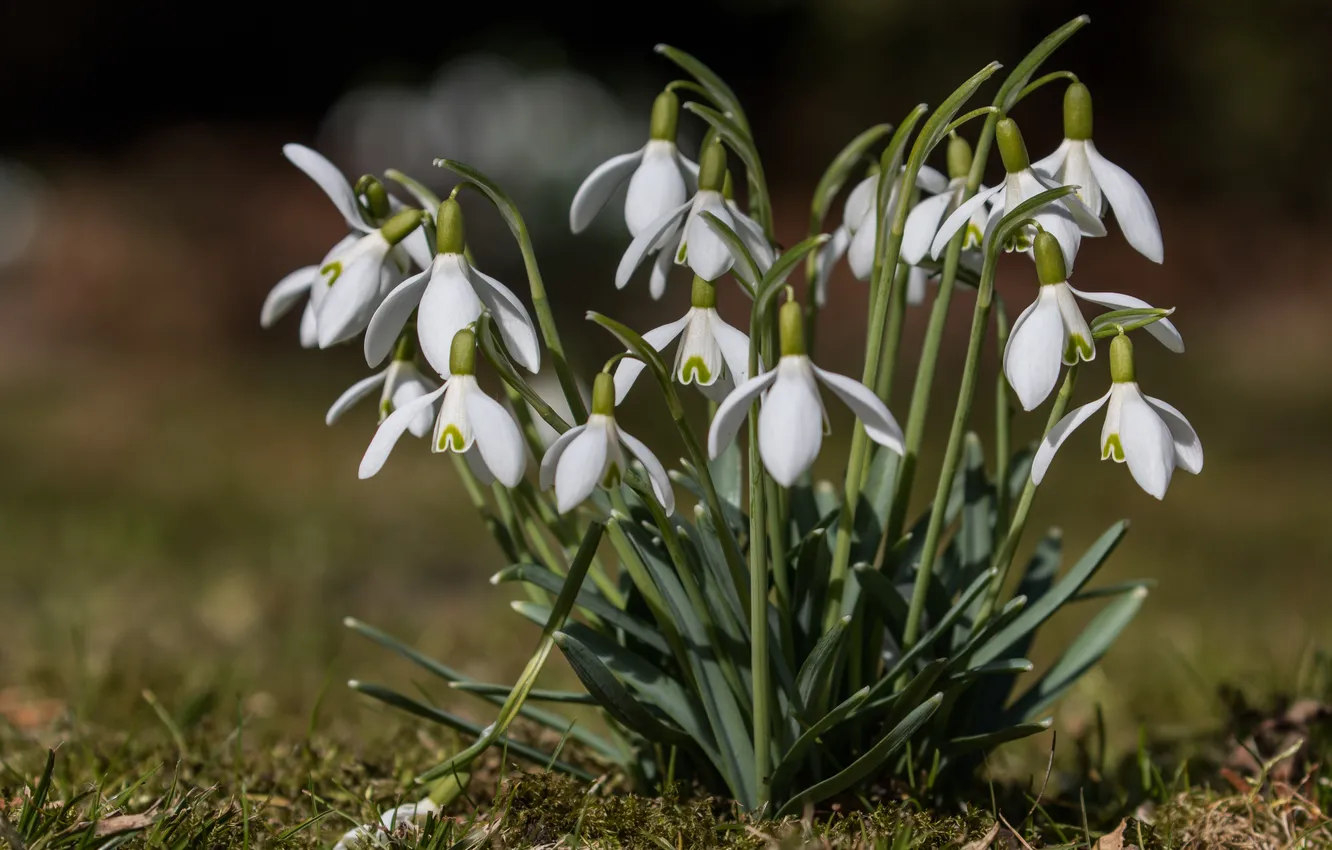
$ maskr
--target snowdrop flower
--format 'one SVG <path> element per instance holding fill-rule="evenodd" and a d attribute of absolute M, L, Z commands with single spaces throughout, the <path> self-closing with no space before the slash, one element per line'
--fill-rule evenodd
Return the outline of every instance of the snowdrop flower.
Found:
<path fill-rule="evenodd" d="M 456 334 L 476 321 L 484 308 L 489 310 L 506 345 L 516 361 L 534 374 L 540 367 L 540 346 L 532 321 L 524 305 L 506 286 L 473 267 L 464 256 L 464 223 L 461 205 L 450 197 L 440 204 L 437 220 L 437 255 L 426 270 L 403 281 L 384 299 L 369 322 L 364 343 L 366 360 L 371 367 L 381 362 L 388 354 L 414 310 L 418 310 L 417 329 L 420 346 L 428 362 L 442 377 L 449 377 L 452 345 Z"/>
<path fill-rule="evenodd" d="M 331 162 L 314 150 L 298 144 L 287 144 L 283 149 L 285 156 L 319 185 L 338 209 L 352 233 L 334 246 L 319 265 L 302 267 L 283 278 L 270 292 L 261 311 L 261 327 L 270 327 L 302 299 L 308 297 L 301 323 L 301 344 L 309 349 L 319 345 L 316 327 L 316 314 L 325 289 L 314 285 L 320 278 L 320 271 L 357 241 L 357 235 L 369 233 L 381 227 L 394 213 L 403 210 L 403 205 L 390 196 L 379 181 L 370 175 L 363 177 L 354 189 Z M 413 231 L 405 240 L 403 250 L 423 269 L 429 262 L 430 255 L 424 232 Z"/>
<path fill-rule="evenodd" d="M 399 342 L 399 348 L 389 366 L 380 372 L 353 384 L 335 401 L 326 414 L 326 424 L 333 425 L 345 412 L 375 391 L 380 389 L 379 419 L 381 423 L 396 410 L 409 404 L 437 388 L 436 384 L 420 372 L 414 362 L 415 353 L 411 337 L 405 334 Z M 408 425 L 408 429 L 415 437 L 423 437 L 430 432 L 434 418 L 434 411 L 432 406 L 421 410 Z"/>
<path fill-rule="evenodd" d="M 733 441 L 753 402 L 766 390 L 759 415 L 758 430 L 759 450 L 764 466 L 778 483 L 789 488 L 812 465 L 821 447 L 826 417 L 817 384 L 821 382 L 844 402 L 864 425 L 868 436 L 876 442 L 900 454 L 903 450 L 901 429 L 882 401 L 862 384 L 847 377 L 822 370 L 811 362 L 805 351 L 802 312 L 798 303 L 789 300 L 780 310 L 781 357 L 776 367 L 741 384 L 721 403 L 714 417 L 708 436 L 709 455 L 714 459 Z"/>
<path fill-rule="evenodd" d="M 734 383 L 748 380 L 749 337 L 725 322 L 716 311 L 716 286 L 695 275 L 690 309 L 681 319 L 646 332 L 642 337 L 648 345 L 659 351 L 680 336 L 672 373 L 680 384 L 694 383 L 710 398 L 719 401 L 733 389 Z M 613 374 L 616 404 L 620 404 L 647 364 L 635 358 L 625 358 L 619 362 Z"/>
<path fill-rule="evenodd" d="M 651 295 L 658 299 L 663 292 L 670 259 L 665 252 L 675 245 L 673 257 L 676 264 L 687 265 L 705 280 L 714 281 L 732 267 L 734 259 L 727 245 L 700 214 L 710 212 L 740 235 L 746 230 L 761 232 L 756 223 L 749 221 L 733 204 L 729 206 L 723 193 L 727 174 L 725 149 L 719 141 L 705 146 L 701 154 L 698 189 L 692 199 L 660 216 L 636 236 L 621 259 L 616 276 L 616 288 L 623 288 L 648 254 L 657 253 L 650 284 Z M 761 257 L 755 256 L 763 273 Z"/>
<path fill-rule="evenodd" d="M 1129 244 L 1153 262 L 1163 263 L 1163 241 L 1155 212 L 1142 186 L 1123 169 L 1104 158 L 1097 150 L 1092 140 L 1093 117 L 1091 96 L 1085 84 L 1075 83 L 1067 88 L 1064 99 L 1064 117 L 1065 139 L 1052 154 L 1033 164 L 1033 170 L 1051 176 L 1057 184 L 1079 186 L 1077 195 L 1091 212 L 1099 216 L 1104 214 L 1107 204 L 1112 209 Z"/>
<path fill-rule="evenodd" d="M 346 341 L 365 331 L 377 309 L 399 278 L 388 256 L 393 248 L 419 227 L 424 217 L 420 210 L 404 210 L 390 218 L 383 226 L 361 237 L 334 254 L 319 270 L 320 277 L 311 286 L 318 345 L 324 348 Z M 314 293 L 322 287 L 327 289 L 317 297 Z"/>
<path fill-rule="evenodd" d="M 954 133 L 950 138 L 947 153 L 949 179 L 944 190 L 920 201 L 909 213 L 906 221 L 901 249 L 901 261 L 914 265 L 921 262 L 927 256 L 946 213 L 961 207 L 973 159 L 973 152 L 968 142 Z M 961 250 L 970 252 L 980 251 L 988 216 L 988 204 L 980 203 L 963 225 L 965 233 Z M 978 191 L 985 192 L 987 188 L 982 185 Z"/>
<path fill-rule="evenodd" d="M 876 171 L 858 183 L 848 195 L 844 206 L 842 223 L 833 233 L 831 238 L 820 251 L 817 258 L 817 276 L 815 282 L 815 300 L 821 306 L 826 303 L 827 284 L 835 264 L 845 255 L 854 277 L 865 282 L 872 273 L 875 256 L 877 223 L 877 198 L 880 176 Z M 923 166 L 917 176 L 916 186 L 929 193 L 944 192 L 948 186 L 948 180 L 938 171 L 928 166 Z M 900 173 L 890 190 L 884 222 L 892 221 L 902 195 L 902 181 Z M 911 303 L 917 303 L 924 298 L 923 284 L 926 278 L 917 275 L 916 291 L 921 298 Z"/>
<path fill-rule="evenodd" d="M 1069 413 L 1049 431 L 1035 455 L 1031 475 L 1035 485 L 1041 482 L 1057 450 L 1075 429 L 1108 403 L 1106 418 L 1101 434 L 1102 460 L 1111 458 L 1120 463 L 1126 463 L 1136 482 L 1149 494 L 1159 499 L 1164 497 L 1175 467 L 1197 475 L 1203 467 L 1203 450 L 1195 430 L 1179 411 L 1162 401 L 1142 393 L 1135 379 L 1132 345 L 1127 336 L 1121 334 L 1112 341 L 1110 352 L 1112 387 L 1106 395 Z"/>
<path fill-rule="evenodd" d="M 428 797 L 416 803 L 407 803 L 385 812 L 381 815 L 379 824 L 359 826 L 347 832 L 334 846 L 334 850 L 363 850 L 370 847 L 382 848 L 389 846 L 388 835 L 396 830 L 406 826 L 418 828 L 431 816 L 439 814 L 439 807 Z"/>
<path fill-rule="evenodd" d="M 576 234 L 583 231 L 621 185 L 628 180 L 624 211 L 625 224 L 635 238 L 657 219 L 685 202 L 691 184 L 696 181 L 699 166 L 683 156 L 676 146 L 679 104 L 674 92 L 665 91 L 657 96 L 652 109 L 649 142 L 640 150 L 616 156 L 599 166 L 584 180 L 574 197 L 570 211 L 570 228 Z"/>
<path fill-rule="evenodd" d="M 670 480 L 663 466 L 647 446 L 618 427 L 615 417 L 615 386 L 610 374 L 601 371 L 594 380 L 592 409 L 585 424 L 572 427 L 558 438 L 547 451 L 541 463 L 539 484 L 544 491 L 554 485 L 558 512 L 567 513 L 589 497 L 598 485 L 610 488 L 618 485 L 627 467 L 624 449 L 640 462 L 646 471 L 654 494 L 668 514 L 673 512 L 675 501 Z"/>
<path fill-rule="evenodd" d="M 1006 211 L 1043 192 L 1058 187 L 1050 178 L 1033 170 L 1025 144 L 1016 123 L 1009 118 L 999 120 L 996 129 L 996 141 L 1007 173 L 1004 183 L 979 192 L 962 204 L 944 221 L 932 243 L 931 254 L 935 259 L 939 257 L 955 233 L 968 222 L 982 205 L 990 203 L 990 210 L 984 236 L 988 240 Z M 1031 217 L 1041 229 L 1053 234 L 1062 248 L 1067 269 L 1071 272 L 1082 236 L 1104 237 L 1106 231 L 1099 218 L 1075 196 L 1066 196 L 1044 206 Z M 1035 227 L 1021 229 L 1013 244 L 1005 246 L 1006 250 L 1028 250 L 1035 235 Z"/>
<path fill-rule="evenodd" d="M 504 407 L 483 393 L 474 376 L 476 339 L 471 329 L 463 329 L 456 334 L 451 346 L 450 377 L 438 388 L 400 406 L 383 421 L 366 451 L 359 468 L 359 478 L 364 479 L 373 476 L 381 469 L 399 438 L 410 427 L 442 397 L 432 439 L 431 450 L 436 453 L 450 451 L 463 455 L 474 473 L 485 482 L 497 480 L 507 487 L 514 487 L 522 479 L 526 466 L 526 451 L 518 425 Z"/>
<path fill-rule="evenodd" d="M 1111 292 L 1081 292 L 1068 285 L 1063 255 L 1054 236 L 1044 231 L 1037 234 L 1033 248 L 1040 288 L 1037 300 L 1023 311 L 1013 325 L 1004 355 L 1004 372 L 1025 410 L 1031 410 L 1043 403 L 1057 383 L 1061 363 L 1072 365 L 1080 360 L 1089 361 L 1096 357 L 1092 332 L 1074 297 L 1117 310 L 1132 308 L 1151 308 L 1151 304 L 1133 297 Z M 1172 352 L 1183 353 L 1184 345 L 1179 332 L 1168 319 L 1162 319 L 1146 326 L 1147 330 Z"/>

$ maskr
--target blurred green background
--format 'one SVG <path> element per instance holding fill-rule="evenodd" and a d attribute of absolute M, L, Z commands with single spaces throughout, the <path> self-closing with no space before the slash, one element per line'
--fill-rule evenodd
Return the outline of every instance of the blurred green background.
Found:
<path fill-rule="evenodd" d="M 643 143 L 651 97 L 674 73 L 650 48 L 664 40 L 697 54 L 730 81 L 748 107 L 776 200 L 778 236 L 789 245 L 803 236 L 810 190 L 830 158 L 855 132 L 942 97 L 990 58 L 1012 65 L 1047 32 L 1082 11 L 1093 20 L 1047 67 L 1075 70 L 1095 96 L 1097 147 L 1145 184 L 1163 225 L 1167 262 L 1158 268 L 1132 251 L 1117 233 L 1085 245 L 1074 284 L 1173 305 L 1189 351 L 1181 358 L 1141 343 L 1140 382 L 1189 416 L 1207 449 L 1202 476 L 1177 475 L 1163 504 L 1138 491 L 1124 468 L 1100 463 L 1090 433 L 1073 438 L 1039 496 L 1032 525 L 1060 524 L 1071 556 L 1120 516 L 1134 523 L 1104 579 L 1158 578 L 1144 613 L 1063 718 L 1075 732 L 1096 700 L 1120 728 L 1197 724 L 1222 680 L 1263 690 L 1290 686 L 1309 642 L 1332 642 L 1332 538 L 1326 486 L 1332 468 L 1328 233 L 1332 171 L 1325 166 L 1332 7 L 1315 2 L 913 3 L 858 0 L 679 2 L 651 16 L 573 6 L 374 6 L 349 17 L 328 7 L 277 2 L 231 4 L 201 28 L 180 3 L 81 3 L 6 5 L 0 18 L 0 106 L 8 117 L 0 142 L 0 715 L 47 696 L 103 715 L 153 721 L 138 692 L 148 686 L 175 703 L 209 691 L 243 696 L 253 716 L 302 727 L 323 688 L 325 717 L 358 718 L 361 707 L 339 684 L 350 675 L 403 680 L 406 671 L 341 628 L 344 614 L 380 624 L 484 678 L 512 675 L 536 634 L 505 609 L 509 594 L 485 582 L 502 563 L 444 459 L 407 440 L 376 479 L 358 482 L 355 467 L 375 425 L 370 407 L 326 428 L 325 407 L 366 370 L 357 345 L 319 354 L 297 347 L 295 317 L 264 333 L 257 318 L 266 290 L 286 272 L 319 259 L 344 226 L 326 198 L 280 154 L 284 141 L 313 144 L 353 176 L 394 166 L 447 189 L 429 162 L 441 154 L 473 163 L 502 182 L 526 213 L 575 364 L 588 376 L 615 347 L 580 318 L 591 307 L 646 329 L 680 315 L 688 298 L 682 275 L 661 304 L 639 282 L 617 293 L 611 275 L 627 239 L 611 208 L 587 236 L 569 236 L 566 206 L 579 182 L 597 162 Z M 858 374 L 867 292 L 841 267 L 821 325 L 820 357 L 829 368 Z M 917 499 L 927 496 L 956 386 L 971 298 L 956 305 Z M 469 203 L 470 239 L 484 269 L 524 291 L 519 254 L 491 211 Z M 1036 157 L 1059 142 L 1058 86 L 1027 99 L 1016 113 Z M 667 459 L 680 453 L 646 384 L 622 416 Z M 1014 315 L 1033 295 L 1029 263 L 1009 257 L 999 283 Z M 894 407 L 903 413 L 926 312 L 911 313 Z M 1106 378 L 1102 360 L 1085 370 L 1079 398 L 1100 395 Z M 845 446 L 829 444 L 817 471 L 839 482 Z M 1017 438 L 1035 438 L 1045 412 L 1018 417 Z M 726 289 L 721 312 L 740 324 L 745 304 Z M 989 438 L 992 405 L 980 399 L 974 426 Z M 686 118 L 685 148 L 701 134 Z"/>

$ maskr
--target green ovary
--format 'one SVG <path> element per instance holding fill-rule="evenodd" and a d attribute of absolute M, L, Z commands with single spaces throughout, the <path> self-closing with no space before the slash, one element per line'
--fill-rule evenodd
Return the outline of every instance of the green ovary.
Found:
<path fill-rule="evenodd" d="M 679 381 L 683 384 L 695 382 L 701 385 L 707 385 L 712 382 L 713 376 L 702 358 L 698 356 L 692 356 L 681 367 L 678 374 Z"/>
<path fill-rule="evenodd" d="M 460 430 L 454 425 L 447 425 L 441 433 L 437 448 L 438 451 L 446 451 L 463 452 L 466 444 L 465 439 Z"/>
<path fill-rule="evenodd" d="M 1104 442 L 1102 454 L 1102 460 L 1113 458 L 1116 462 L 1123 462 L 1125 459 L 1125 454 L 1118 434 L 1112 434 Z"/>

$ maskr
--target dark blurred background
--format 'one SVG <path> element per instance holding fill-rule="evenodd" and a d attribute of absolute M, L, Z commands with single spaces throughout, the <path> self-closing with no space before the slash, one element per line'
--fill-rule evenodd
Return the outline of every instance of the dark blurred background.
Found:
<path fill-rule="evenodd" d="M 1012 66 L 1047 33 L 1082 11 L 1093 19 L 1045 68 L 1074 70 L 1094 93 L 1098 149 L 1144 183 L 1162 220 L 1167 263 L 1157 268 L 1112 236 L 1086 245 L 1075 286 L 1127 292 L 1171 306 L 1190 349 L 1182 359 L 1141 343 L 1141 383 L 1189 415 L 1208 450 L 1203 476 L 1178 474 L 1163 505 L 1136 490 L 1125 469 L 1097 463 L 1093 437 L 1074 438 L 1041 493 L 1034 521 L 1064 525 L 1071 555 L 1120 515 L 1135 522 L 1106 579 L 1152 576 L 1161 581 L 1138 623 L 1085 692 L 1125 722 L 1193 719 L 1222 678 L 1275 688 L 1292 682 L 1307 644 L 1332 639 L 1327 488 L 1332 420 L 1327 239 L 1332 171 L 1325 164 L 1332 5 L 1319 2 L 903 2 L 738 0 L 653 6 L 233 3 L 204 10 L 186 3 L 5 3 L 0 20 L 0 404 L 0 686 L 67 694 L 88 681 L 191 692 L 231 680 L 275 714 L 301 721 L 321 683 L 383 664 L 383 656 L 342 636 L 343 614 L 394 624 L 402 635 L 487 675 L 503 675 L 534 636 L 508 618 L 503 595 L 484 581 L 501 563 L 443 461 L 406 442 L 378 479 L 358 483 L 355 466 L 374 425 L 369 407 L 327 429 L 322 412 L 344 387 L 367 373 L 357 345 L 322 353 L 299 350 L 294 316 L 269 333 L 257 327 L 263 295 L 286 272 L 319 259 L 344 227 L 326 197 L 280 155 L 287 140 L 316 146 L 352 177 L 394 166 L 446 190 L 450 181 L 429 164 L 436 155 L 469 161 L 501 182 L 524 210 L 576 364 L 588 375 L 614 347 L 580 321 L 591 306 L 645 329 L 673 318 L 686 306 L 682 283 L 654 305 L 639 282 L 617 293 L 611 275 L 627 239 L 614 202 L 587 236 L 568 235 L 567 205 L 581 179 L 604 158 L 642 145 L 652 95 L 677 73 L 651 50 L 661 40 L 695 53 L 729 81 L 747 106 L 775 197 L 778 235 L 787 245 L 804 236 L 810 190 L 832 155 L 859 130 L 939 99 L 991 58 Z M 840 268 L 823 322 L 821 359 L 839 371 L 858 372 L 866 290 Z M 469 231 L 482 267 L 524 292 L 518 253 L 491 211 L 469 203 Z M 1060 86 L 1049 86 L 1015 111 L 1036 157 L 1060 139 Z M 935 400 L 934 424 L 945 429 L 971 300 L 961 295 Z M 1007 261 L 999 284 L 1014 313 L 1032 297 L 1029 264 Z M 674 456 L 648 389 L 625 417 Z M 911 367 L 926 313 L 912 313 L 903 356 Z M 845 455 L 829 446 L 818 470 L 838 482 Z M 1035 437 L 1045 413 L 1018 418 L 1018 437 Z M 1100 395 L 1105 374 L 1087 368 L 1081 394 Z M 903 371 L 893 402 L 903 416 L 912 371 Z M 739 324 L 744 305 L 729 291 L 721 309 Z M 989 403 L 980 402 L 975 427 L 990 434 Z M 924 466 L 936 463 L 941 434 L 932 435 Z M 683 119 L 686 150 L 701 131 Z"/>

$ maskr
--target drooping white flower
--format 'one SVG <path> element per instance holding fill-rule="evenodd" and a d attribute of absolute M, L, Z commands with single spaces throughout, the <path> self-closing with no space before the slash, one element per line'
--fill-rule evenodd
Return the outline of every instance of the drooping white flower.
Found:
<path fill-rule="evenodd" d="M 403 356 L 396 356 L 387 368 L 352 385 L 335 401 L 326 413 L 326 424 L 332 425 L 349 409 L 376 391 L 380 390 L 379 419 L 381 423 L 396 410 L 437 389 L 437 385 L 419 371 L 413 362 L 411 352 Z M 415 437 L 423 437 L 430 432 L 434 419 L 433 406 L 423 408 L 408 425 L 408 429 Z"/>
<path fill-rule="evenodd" d="M 1112 387 L 1104 396 L 1069 413 L 1052 428 L 1042 442 L 1033 460 L 1031 481 L 1040 484 L 1055 454 L 1072 432 L 1103 407 L 1108 406 L 1101 437 L 1101 457 L 1127 464 L 1136 482 L 1149 494 L 1159 499 L 1164 497 L 1175 467 L 1197 475 L 1203 467 L 1203 450 L 1195 430 L 1179 411 L 1165 402 L 1142 393 L 1135 379 L 1131 342 L 1125 334 L 1113 339 L 1110 352 Z"/>
<path fill-rule="evenodd" d="M 901 261 L 914 265 L 926 259 L 946 214 L 962 205 L 973 157 L 970 145 L 960 136 L 955 134 L 950 138 L 947 155 L 950 178 L 944 191 L 923 199 L 908 213 L 901 248 Z M 980 249 L 989 212 L 987 203 L 980 203 L 964 225 L 966 229 L 962 247 L 963 252 L 974 252 Z M 982 185 L 977 192 L 985 192 L 988 188 Z"/>
<path fill-rule="evenodd" d="M 647 256 L 656 253 L 650 289 L 654 298 L 659 298 L 663 291 L 670 260 L 664 252 L 672 249 L 675 264 L 688 265 L 698 276 L 713 282 L 732 267 L 734 259 L 728 246 L 703 217 L 703 212 L 711 213 L 735 231 L 747 245 L 755 238 L 764 245 L 763 251 L 750 250 L 762 274 L 771 264 L 771 251 L 762 237 L 762 230 L 725 197 L 726 169 L 725 149 L 720 142 L 708 144 L 701 153 L 698 190 L 691 199 L 660 216 L 636 236 L 622 257 L 616 272 L 616 288 L 623 288 Z"/>
<path fill-rule="evenodd" d="M 1114 213 L 1128 243 L 1153 262 L 1163 263 L 1163 241 L 1157 217 L 1144 189 L 1132 176 L 1100 154 L 1092 140 L 1093 117 L 1091 96 L 1085 85 L 1074 82 L 1066 91 L 1064 101 L 1065 139 L 1053 153 L 1032 165 L 1032 169 L 1051 177 L 1057 184 L 1078 186 L 1077 195 L 1091 212 L 1103 216 L 1107 204 Z"/>
<path fill-rule="evenodd" d="M 1061 251 L 1056 239 L 1047 232 L 1040 232 L 1035 239 L 1034 253 L 1040 286 L 1037 300 L 1023 311 L 1013 325 L 1004 355 L 1004 369 L 1007 379 L 1025 410 L 1032 410 L 1046 400 L 1057 382 L 1061 364 L 1072 365 L 1080 360 L 1089 361 L 1095 358 L 1095 346 L 1091 330 L 1074 297 L 1114 309 L 1151 308 L 1151 304 L 1131 296 L 1106 292 L 1081 292 L 1068 284 Z M 1161 319 L 1147 326 L 1147 330 L 1171 351 L 1182 353 L 1185 347 L 1178 331 L 1168 319 Z"/>
<path fill-rule="evenodd" d="M 391 217 L 382 228 L 374 230 L 337 252 L 319 268 L 319 278 L 311 284 L 311 301 L 313 305 L 317 340 L 320 348 L 326 348 L 353 338 L 366 330 L 374 313 L 401 278 L 401 269 L 390 259 L 390 251 L 419 227 L 424 215 L 418 210 L 405 210 Z"/>
<path fill-rule="evenodd" d="M 886 406 L 872 391 L 853 379 L 821 369 L 813 364 L 805 352 L 803 337 L 803 318 L 799 305 L 793 301 L 783 304 L 780 314 L 781 356 L 776 367 L 741 384 L 721 403 L 713 419 L 708 438 L 709 455 L 714 459 L 733 441 L 753 402 L 763 394 L 758 426 L 759 450 L 764 466 L 777 482 L 791 487 L 813 463 L 821 447 L 826 417 L 818 386 L 821 382 L 843 401 L 864 425 L 867 435 L 876 442 L 900 454 L 903 450 L 901 430 Z"/>
<path fill-rule="evenodd" d="M 360 191 L 352 186 L 332 163 L 314 150 L 298 144 L 288 144 L 283 148 L 285 157 L 316 182 L 338 209 L 352 233 L 334 246 L 319 265 L 303 267 L 283 278 L 270 292 L 261 311 L 261 326 L 270 327 L 304 297 L 309 296 L 301 324 L 301 344 L 309 349 L 319 345 L 315 314 L 326 288 L 313 285 L 321 280 L 320 271 L 357 242 L 358 236 L 376 231 L 396 213 L 405 209 L 404 205 L 388 195 L 381 183 L 371 176 L 364 177 L 358 184 Z M 395 260 L 405 272 L 408 259 L 424 269 L 429 263 L 430 253 L 423 231 L 413 230 L 404 240 Z"/>
<path fill-rule="evenodd" d="M 506 345 L 516 361 L 533 373 L 540 370 L 540 348 L 536 331 L 525 306 L 506 286 L 473 267 L 464 256 L 464 226 L 461 207 L 454 198 L 442 202 L 438 212 L 437 253 L 427 270 L 402 281 L 384 298 L 368 324 L 364 344 L 366 360 L 373 367 L 387 356 L 414 310 L 418 310 L 417 329 L 421 350 L 432 367 L 445 378 L 449 377 L 451 345 L 458 331 L 474 323 L 484 309 L 489 310 Z"/>
<path fill-rule="evenodd" d="M 969 222 L 981 206 L 988 203 L 990 209 L 983 239 L 989 240 L 1006 211 L 1012 210 L 1025 201 L 1058 186 L 1051 178 L 1033 170 L 1019 129 L 1013 119 L 1005 118 L 999 121 L 996 128 L 996 139 L 1007 174 L 1002 184 L 979 192 L 955 209 L 940 227 L 931 246 L 931 256 L 937 259 L 957 231 Z M 1068 195 L 1045 205 L 1031 216 L 1040 229 L 1051 233 L 1058 241 L 1064 255 L 1066 267 L 1071 274 L 1082 236 L 1100 237 L 1105 235 L 1105 229 L 1099 218 L 1074 195 Z M 1020 229 L 1006 250 L 1028 251 L 1035 236 L 1036 226 Z"/>
<path fill-rule="evenodd" d="M 432 437 L 431 452 L 451 451 L 463 455 L 473 472 L 485 482 L 496 480 L 508 487 L 516 486 L 523 476 L 526 466 L 527 454 L 519 427 L 507 410 L 481 390 L 474 375 L 476 341 L 473 331 L 464 328 L 457 333 L 451 347 L 451 376 L 445 379 L 442 386 L 399 407 L 383 421 L 370 443 L 360 464 L 359 477 L 363 479 L 373 476 L 381 469 L 400 437 L 442 397 Z"/>
<path fill-rule="evenodd" d="M 876 173 L 863 179 L 848 195 L 844 206 L 842 223 L 833 233 L 831 238 L 820 250 L 816 260 L 815 299 L 821 305 L 826 303 L 827 284 L 836 263 L 845 255 L 853 275 L 859 280 L 868 280 L 873 270 L 876 245 L 876 232 L 880 230 L 877 208 L 880 175 Z M 916 186 L 932 196 L 945 191 L 949 184 L 943 174 L 928 166 L 923 166 L 917 175 Z M 883 222 L 884 229 L 892 220 L 903 195 L 902 168 L 890 189 Z M 913 264 L 919 260 L 909 261 L 904 253 L 901 261 Z"/>
<path fill-rule="evenodd" d="M 540 485 L 543 490 L 554 486 L 558 512 L 567 513 L 586 500 L 599 485 L 609 487 L 617 486 L 627 468 L 625 449 L 643 465 L 655 496 L 668 514 L 673 512 L 675 503 L 671 482 L 663 466 L 646 445 L 618 427 L 615 416 L 615 388 L 612 376 L 602 371 L 594 381 L 592 410 L 585 424 L 574 426 L 564 433 L 550 446 L 541 462 Z"/>
<path fill-rule="evenodd" d="M 642 337 L 647 344 L 660 351 L 677 338 L 681 338 L 674 361 L 673 375 L 680 384 L 694 383 L 710 398 L 720 402 L 734 387 L 735 383 L 748 380 L 749 336 L 725 322 L 716 311 L 716 289 L 714 284 L 695 276 L 690 309 L 681 319 L 646 332 Z M 621 403 L 646 365 L 639 359 L 625 358 L 620 361 L 613 374 L 617 404 Z"/>
<path fill-rule="evenodd" d="M 440 811 L 438 805 L 427 797 L 416 803 L 406 803 L 382 813 L 378 824 L 359 826 L 345 833 L 332 850 L 368 850 L 368 848 L 385 848 L 389 846 L 389 834 L 405 828 L 418 828 L 426 822 L 431 815 L 437 815 Z"/>
<path fill-rule="evenodd" d="M 575 234 L 583 231 L 627 178 L 629 184 L 624 207 L 625 224 L 634 238 L 664 214 L 684 203 L 697 179 L 698 165 L 685 158 L 676 147 L 679 99 L 672 91 L 659 94 L 653 106 L 649 141 L 640 150 L 616 156 L 596 168 L 579 187 L 570 208 L 570 228 Z"/>

